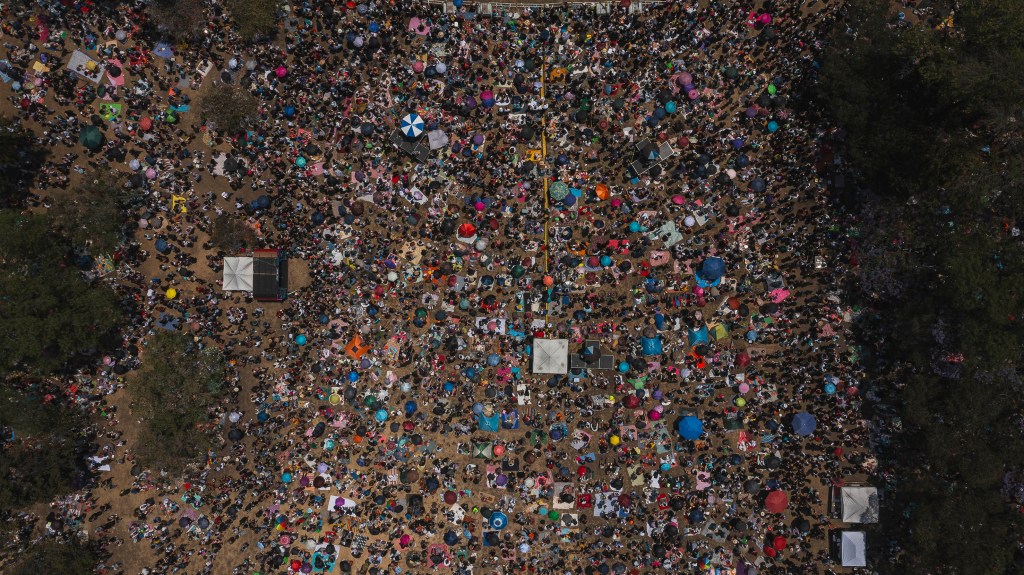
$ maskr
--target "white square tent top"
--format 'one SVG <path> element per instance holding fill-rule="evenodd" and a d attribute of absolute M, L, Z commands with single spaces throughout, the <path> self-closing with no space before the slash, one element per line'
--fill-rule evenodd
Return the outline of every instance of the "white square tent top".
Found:
<path fill-rule="evenodd" d="M 867 564 L 866 560 L 865 539 L 865 532 L 861 531 L 844 531 L 841 535 L 840 545 L 841 559 L 841 565 L 845 567 L 865 567 Z"/>
<path fill-rule="evenodd" d="M 223 282 L 223 290 L 228 291 L 253 291 L 254 285 L 254 263 L 252 257 L 224 257 Z"/>
<path fill-rule="evenodd" d="M 567 339 L 546 339 L 538 338 L 533 340 L 533 374 L 557 374 L 564 375 L 568 373 L 569 360 L 568 362 L 569 344 Z"/>
<path fill-rule="evenodd" d="M 843 523 L 858 523 L 865 524 L 878 522 L 879 508 L 879 500 L 876 488 L 868 486 L 844 486 L 841 490 L 841 514 Z"/>

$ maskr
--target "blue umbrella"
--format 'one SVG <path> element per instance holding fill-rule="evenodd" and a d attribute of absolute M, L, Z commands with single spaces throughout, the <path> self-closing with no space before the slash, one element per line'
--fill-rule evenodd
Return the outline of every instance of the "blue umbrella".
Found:
<path fill-rule="evenodd" d="M 155 245 L 156 250 L 162 253 L 166 253 L 170 250 L 170 246 L 163 237 L 156 240 Z"/>
<path fill-rule="evenodd" d="M 402 132 L 406 137 L 413 138 L 417 137 L 423 133 L 425 127 L 423 119 L 417 114 L 411 113 L 402 118 L 400 124 L 400 128 Z"/>
<path fill-rule="evenodd" d="M 724 276 L 726 272 L 725 262 L 721 258 L 715 257 L 708 257 L 703 263 L 700 276 L 706 281 L 713 282 Z"/>
<path fill-rule="evenodd" d="M 418 404 L 414 401 L 410 400 L 405 403 L 404 408 L 406 415 L 411 415 L 415 413 L 418 409 Z"/>
<path fill-rule="evenodd" d="M 374 130 L 374 124 L 366 122 L 361 125 L 360 131 L 362 135 L 367 136 L 371 135 Z"/>
<path fill-rule="evenodd" d="M 766 183 L 764 179 L 759 177 L 752 179 L 749 185 L 750 190 L 758 193 L 763 192 L 766 188 Z"/>
<path fill-rule="evenodd" d="M 679 423 L 677 428 L 678 432 L 684 439 L 691 440 L 698 439 L 704 432 L 702 421 L 694 416 L 685 416 Z"/>
<path fill-rule="evenodd" d="M 816 430 L 816 419 L 812 414 L 805 412 L 801 412 L 794 415 L 792 422 L 793 432 L 800 436 L 809 436 Z"/>
<path fill-rule="evenodd" d="M 261 195 L 256 199 L 256 203 L 259 208 L 264 209 L 270 206 L 270 198 L 265 195 Z"/>
<path fill-rule="evenodd" d="M 508 524 L 508 520 L 506 515 L 500 512 L 493 512 L 489 520 L 491 528 L 497 530 L 501 530 L 505 528 Z"/>
<path fill-rule="evenodd" d="M 500 362 L 500 356 L 497 354 L 490 354 L 487 359 L 488 365 L 493 367 L 498 365 Z"/>
<path fill-rule="evenodd" d="M 379 24 L 375 22 L 371 22 L 368 26 L 369 31 L 372 33 L 378 33 L 380 30 L 380 26 Z"/>

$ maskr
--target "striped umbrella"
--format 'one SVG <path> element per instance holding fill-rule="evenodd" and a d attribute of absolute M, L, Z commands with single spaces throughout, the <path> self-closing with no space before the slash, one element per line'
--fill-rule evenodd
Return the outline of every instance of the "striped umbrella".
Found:
<path fill-rule="evenodd" d="M 423 133 L 425 125 L 423 120 L 418 114 L 410 113 L 401 120 L 400 128 L 404 135 L 410 138 L 414 138 L 417 137 Z"/>

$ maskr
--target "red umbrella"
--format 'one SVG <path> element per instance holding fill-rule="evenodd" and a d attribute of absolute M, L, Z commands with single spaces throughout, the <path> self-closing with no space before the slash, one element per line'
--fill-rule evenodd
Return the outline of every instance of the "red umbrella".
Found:
<path fill-rule="evenodd" d="M 457 499 L 457 494 L 453 491 L 446 491 L 444 495 L 444 499 L 445 503 L 450 505 L 456 503 Z"/>
<path fill-rule="evenodd" d="M 634 409 L 640 405 L 640 400 L 637 396 L 633 395 L 627 395 L 625 399 L 624 398 L 624 403 L 627 408 Z"/>
<path fill-rule="evenodd" d="M 459 237 L 466 238 L 473 237 L 476 233 L 476 227 L 472 224 L 467 222 L 460 225 L 458 229 L 458 233 Z"/>
<path fill-rule="evenodd" d="M 787 543 L 786 539 L 782 536 L 776 536 L 773 540 L 772 546 L 777 550 L 781 550 L 785 549 Z"/>
<path fill-rule="evenodd" d="M 772 558 L 776 557 L 777 553 L 777 550 L 770 546 L 765 546 L 763 550 L 764 550 L 765 554 Z"/>
<path fill-rule="evenodd" d="M 782 513 L 788 505 L 788 496 L 784 491 L 776 490 L 768 494 L 765 501 L 765 509 L 771 513 Z"/>
<path fill-rule="evenodd" d="M 631 504 L 631 497 L 624 493 L 619 495 L 618 500 L 618 504 L 622 507 L 629 507 Z"/>
<path fill-rule="evenodd" d="M 750 362 L 750 355 L 744 352 L 742 352 L 737 355 L 736 364 L 741 367 L 747 366 Z"/>

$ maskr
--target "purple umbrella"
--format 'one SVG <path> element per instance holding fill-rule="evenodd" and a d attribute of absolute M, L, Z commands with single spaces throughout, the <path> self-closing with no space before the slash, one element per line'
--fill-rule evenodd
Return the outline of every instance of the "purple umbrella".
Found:
<path fill-rule="evenodd" d="M 472 143 L 477 146 L 482 145 L 484 141 L 484 137 L 480 134 L 477 134 L 472 137 Z"/>
<path fill-rule="evenodd" d="M 473 109 L 477 106 L 477 102 L 474 97 L 470 95 L 466 95 L 463 100 L 464 105 L 468 108 Z"/>
<path fill-rule="evenodd" d="M 504 487 L 508 482 L 508 477 L 504 474 L 499 474 L 495 479 L 495 483 L 497 486 Z"/>
<path fill-rule="evenodd" d="M 758 112 L 757 108 L 754 106 L 750 106 L 752 107 L 747 108 L 745 114 L 747 118 L 753 118 L 757 116 Z"/>

